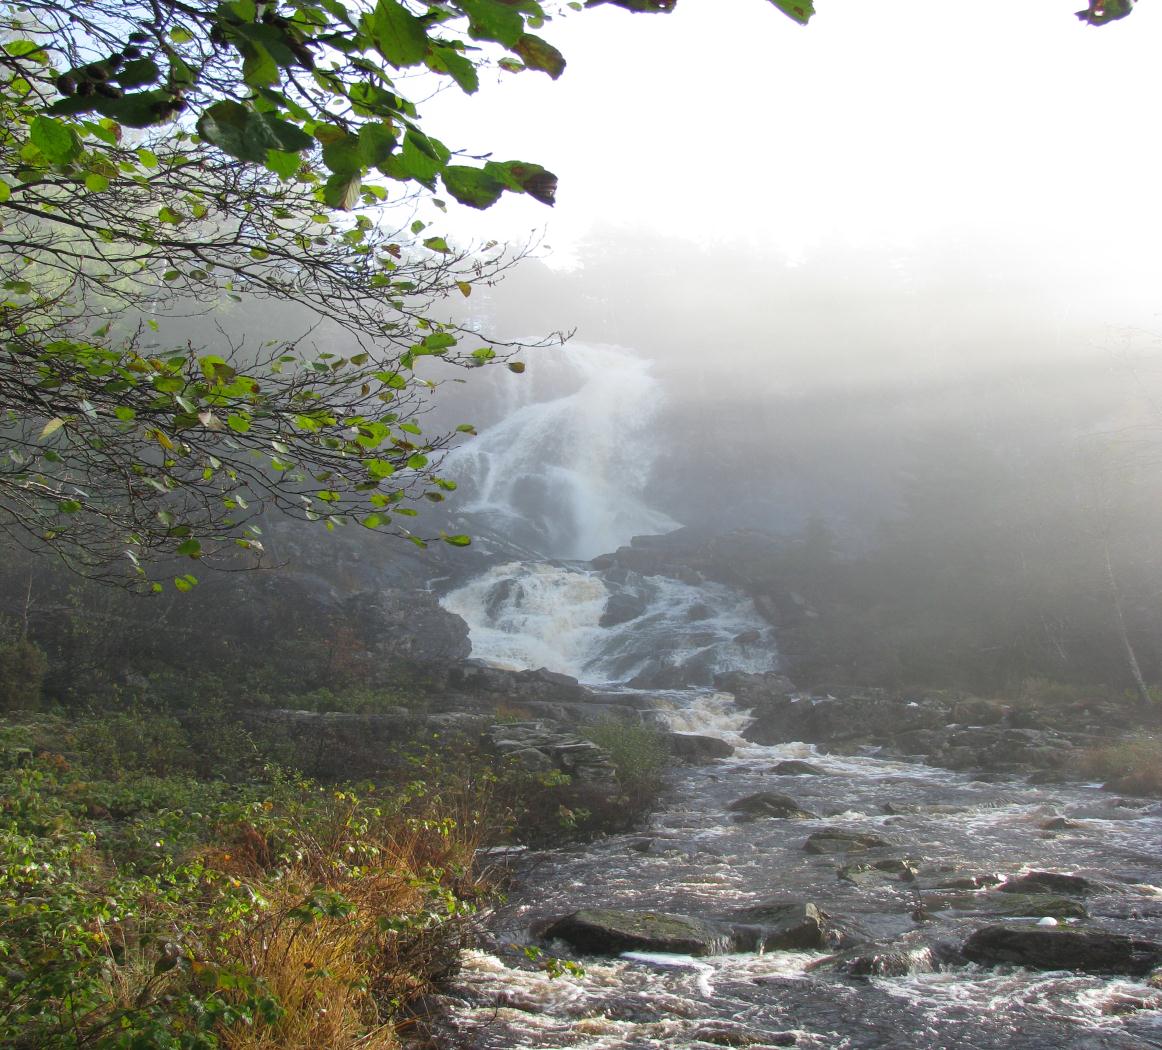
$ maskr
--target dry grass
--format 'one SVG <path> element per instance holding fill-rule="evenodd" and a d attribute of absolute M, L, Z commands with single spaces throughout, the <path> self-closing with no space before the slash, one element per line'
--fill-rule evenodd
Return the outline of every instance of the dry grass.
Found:
<path fill-rule="evenodd" d="M 471 874 L 476 838 L 470 820 L 393 815 L 377 826 L 350 811 L 328 829 L 300 837 L 300 853 L 291 864 L 282 867 L 273 886 L 262 869 L 276 851 L 252 828 L 243 832 L 241 846 L 222 861 L 257 894 L 269 894 L 261 921 L 234 931 L 222 942 L 217 963 L 240 968 L 277 999 L 283 1011 L 277 1021 L 229 1028 L 223 1042 L 233 1050 L 392 1050 L 399 1045 L 390 1018 L 405 1004 L 430 988 L 431 981 L 454 967 L 472 899 L 484 891 Z"/>
<path fill-rule="evenodd" d="M 1162 796 L 1162 733 L 1137 732 L 1115 743 L 1086 752 L 1083 769 L 1090 775 L 1105 780 L 1117 791 L 1148 796 Z"/>

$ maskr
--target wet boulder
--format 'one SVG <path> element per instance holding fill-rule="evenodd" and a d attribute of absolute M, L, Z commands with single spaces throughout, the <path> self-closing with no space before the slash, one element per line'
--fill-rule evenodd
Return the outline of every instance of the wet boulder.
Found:
<path fill-rule="evenodd" d="M 771 775 L 786 776 L 811 775 L 823 775 L 823 771 L 810 763 L 799 760 L 784 760 L 767 770 Z"/>
<path fill-rule="evenodd" d="M 874 834 L 846 831 L 838 829 L 827 829 L 808 836 L 803 848 L 807 853 L 818 854 L 861 852 L 871 849 L 891 846 L 890 842 Z"/>
<path fill-rule="evenodd" d="M 667 740 L 671 754 L 680 761 L 693 764 L 703 764 L 722 758 L 730 757 L 734 752 L 733 746 L 720 738 L 691 733 L 671 733 Z"/>
<path fill-rule="evenodd" d="M 1006 880 L 998 889 L 1002 892 L 1020 894 L 1058 894 L 1072 896 L 1085 896 L 1102 892 L 1107 889 L 1101 884 L 1082 876 L 1044 871 L 1031 871 L 1024 875 Z"/>
<path fill-rule="evenodd" d="M 1073 970 L 1098 974 L 1107 973 L 1144 976 L 1162 964 L 1162 943 L 1140 939 L 1097 929 L 1079 930 L 1059 927 L 991 925 L 977 931 L 965 942 L 961 953 L 969 960 L 984 965 L 1000 965 L 1009 964 L 1044 970 Z"/>
<path fill-rule="evenodd" d="M 911 882 L 915 880 L 918 870 L 917 862 L 908 858 L 888 858 L 870 863 L 855 863 L 845 865 L 838 870 L 838 879 L 857 885 L 866 885 L 888 881 Z"/>
<path fill-rule="evenodd" d="M 939 890 L 973 890 L 982 889 L 994 886 L 1002 881 L 1000 877 L 992 873 L 970 873 L 960 872 L 946 875 L 932 884 L 932 889 Z"/>
<path fill-rule="evenodd" d="M 610 594 L 599 622 L 600 628 L 608 628 L 628 622 L 644 614 L 647 607 L 647 600 L 645 594 L 638 591 L 623 590 Z"/>
<path fill-rule="evenodd" d="M 543 938 L 550 940 L 562 940 L 581 953 L 600 955 L 617 955 L 626 951 L 647 951 L 702 956 L 729 952 L 737 946 L 731 929 L 702 919 L 685 915 L 597 908 L 580 910 L 556 920 L 543 931 Z"/>
<path fill-rule="evenodd" d="M 1033 893 L 1025 894 L 1008 893 L 1003 895 L 992 893 L 977 895 L 956 895 L 945 897 L 932 897 L 925 895 L 924 903 L 927 910 L 936 911 L 950 909 L 997 918 L 1024 919 L 1051 918 L 1061 920 L 1088 917 L 1088 912 L 1084 904 L 1071 898 L 1058 895 Z"/>
<path fill-rule="evenodd" d="M 735 917 L 745 921 L 745 925 L 733 926 L 735 940 L 740 951 L 802 950 L 822 950 L 844 946 L 861 939 L 854 930 L 838 922 L 812 902 L 790 902 L 777 900 L 756 904 L 735 912 Z"/>
<path fill-rule="evenodd" d="M 817 819 L 817 814 L 803 808 L 790 796 L 775 792 L 760 791 L 732 802 L 727 808 L 736 815 L 736 820 L 752 820 L 766 818 L 809 819 Z"/>
<path fill-rule="evenodd" d="M 826 968 L 855 977 L 902 977 L 910 973 L 932 971 L 935 967 L 935 960 L 930 949 L 922 948 L 915 949 L 871 946 L 848 951 L 825 961 Z"/>

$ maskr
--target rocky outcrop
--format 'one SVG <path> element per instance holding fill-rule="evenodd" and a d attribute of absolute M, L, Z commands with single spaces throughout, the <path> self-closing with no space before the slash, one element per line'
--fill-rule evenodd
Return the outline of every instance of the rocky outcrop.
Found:
<path fill-rule="evenodd" d="M 616 771 L 606 752 L 595 744 L 576 735 L 563 726 L 541 721 L 509 723 L 495 723 L 487 727 L 485 735 L 493 751 L 502 758 L 512 761 L 531 772 L 558 772 L 570 777 L 580 786 L 596 787 L 615 795 L 618 790 Z"/>
<path fill-rule="evenodd" d="M 986 965 L 1010 964 L 1045 970 L 1073 970 L 1099 974 L 1109 973 L 1143 976 L 1162 964 L 1162 943 L 1144 940 L 1096 929 L 1079 930 L 1056 927 L 991 925 L 975 932 L 962 947 L 963 955 L 971 961 Z"/>
<path fill-rule="evenodd" d="M 1088 916 L 1087 908 L 1081 902 L 1068 897 L 1051 894 L 1031 893 L 989 894 L 955 896 L 924 896 L 924 907 L 931 911 L 951 910 L 995 918 L 1024 919 L 1051 918 L 1061 920 L 1084 918 Z"/>
<path fill-rule="evenodd" d="M 778 763 L 767 771 L 772 775 L 783 776 L 822 775 L 823 771 L 810 763 L 798 760 L 786 760 Z"/>
<path fill-rule="evenodd" d="M 902 756 L 922 756 L 931 764 L 958 770 L 989 772 L 1055 772 L 1069 769 L 1078 746 L 1090 742 L 1088 732 L 1069 733 L 1050 728 L 1033 728 L 1015 724 L 1018 711 L 995 701 L 972 698 L 966 700 L 926 694 L 896 695 L 882 689 L 844 690 L 837 695 L 811 696 L 798 694 L 783 676 L 738 674 L 720 676 L 719 687 L 733 693 L 739 706 L 750 710 L 755 719 L 744 731 L 745 738 L 758 744 L 769 745 L 794 741 L 827 745 L 842 751 L 874 746 Z M 966 724 L 958 719 L 981 720 Z"/>
<path fill-rule="evenodd" d="M 855 863 L 842 866 L 837 873 L 839 879 L 857 885 L 866 885 L 887 882 L 914 882 L 918 869 L 917 862 L 904 858 L 888 858 L 869 863 Z"/>
<path fill-rule="evenodd" d="M 563 941 L 581 953 L 613 956 L 629 950 L 685 954 L 697 956 L 730 952 L 808 951 L 843 948 L 865 939 L 855 928 L 838 922 L 811 902 L 773 901 L 750 906 L 724 918 L 711 919 L 678 914 L 598 908 L 581 910 L 551 922 L 542 932 L 543 939 Z"/>
<path fill-rule="evenodd" d="M 741 706 L 750 707 L 756 719 L 743 733 L 747 739 L 760 744 L 773 744 L 791 741 L 814 743 L 883 743 L 910 731 L 939 729 L 948 723 L 950 705 L 936 700 L 902 700 L 881 690 L 858 691 L 839 697 L 803 697 L 787 693 L 781 682 L 768 680 L 766 676 L 737 676 L 729 676 L 741 692 L 734 693 Z"/>

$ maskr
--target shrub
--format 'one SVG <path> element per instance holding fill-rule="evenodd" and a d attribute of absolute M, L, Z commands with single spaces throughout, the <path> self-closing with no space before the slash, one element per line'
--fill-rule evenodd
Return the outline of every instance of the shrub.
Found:
<path fill-rule="evenodd" d="M 16 634 L 10 625 L 0 624 L 0 712 L 39 710 L 47 667 L 47 660 L 42 650 L 23 634 Z"/>
<path fill-rule="evenodd" d="M 669 748 L 664 734 L 653 727 L 608 720 L 604 720 L 582 727 L 582 735 L 604 749 L 608 753 L 616 771 L 631 822 L 639 819 L 655 806 L 664 783 L 665 772 L 671 761 Z"/>

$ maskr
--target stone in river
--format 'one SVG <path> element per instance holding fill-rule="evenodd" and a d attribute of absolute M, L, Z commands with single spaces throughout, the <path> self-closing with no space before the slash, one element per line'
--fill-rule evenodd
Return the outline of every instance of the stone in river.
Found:
<path fill-rule="evenodd" d="M 723 739 L 694 733 L 671 733 L 667 740 L 671 754 L 681 761 L 693 764 L 707 763 L 716 759 L 730 757 L 734 752 L 733 746 Z"/>
<path fill-rule="evenodd" d="M 1105 888 L 1100 884 L 1081 876 L 1045 871 L 1033 871 L 1021 876 L 1007 880 L 998 889 L 1005 893 L 1040 894 L 1061 894 L 1073 896 L 1082 896 L 1102 892 Z"/>
<path fill-rule="evenodd" d="M 750 925 L 734 927 L 735 940 L 740 950 L 817 950 L 837 947 L 856 939 L 850 931 L 840 926 L 826 913 L 810 902 L 792 902 L 775 900 L 750 906 L 735 913 L 737 917 L 747 920 Z"/>
<path fill-rule="evenodd" d="M 544 931 L 545 939 L 561 939 L 581 952 L 599 955 L 617 955 L 626 951 L 644 951 L 699 955 L 719 954 L 732 950 L 734 943 L 730 930 L 695 917 L 675 914 L 624 911 L 598 908 L 580 910 L 557 920 Z"/>
<path fill-rule="evenodd" d="M 768 770 L 769 774 L 782 776 L 803 775 L 822 775 L 822 771 L 810 763 L 800 760 L 783 760 Z"/>
<path fill-rule="evenodd" d="M 1127 936 L 1095 929 L 1083 930 L 1055 927 L 992 925 L 977 931 L 969 937 L 962 950 L 965 958 L 983 965 L 1013 964 L 1041 970 L 1073 970 L 1098 974 L 1109 973 L 1141 976 L 1162 965 L 1162 943 Z"/>
<path fill-rule="evenodd" d="M 837 829 L 830 829 L 812 834 L 806 841 L 803 848 L 809 853 L 816 854 L 859 852 L 874 848 L 891 846 L 889 842 L 874 834 L 845 831 Z"/>
<path fill-rule="evenodd" d="M 816 819 L 816 814 L 801 807 L 796 800 L 784 794 L 763 791 L 739 799 L 729 804 L 728 809 L 746 819 L 773 818 L 808 819 Z"/>

